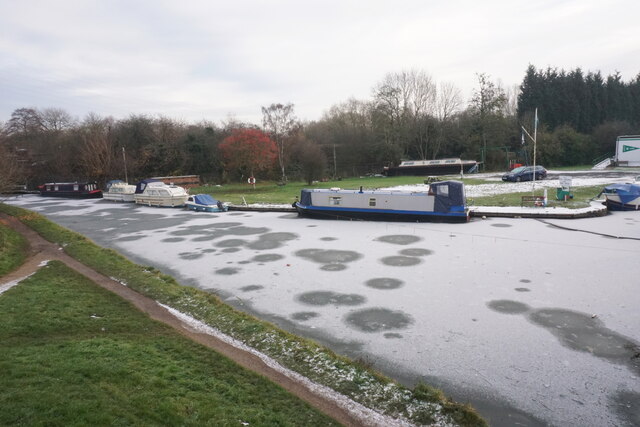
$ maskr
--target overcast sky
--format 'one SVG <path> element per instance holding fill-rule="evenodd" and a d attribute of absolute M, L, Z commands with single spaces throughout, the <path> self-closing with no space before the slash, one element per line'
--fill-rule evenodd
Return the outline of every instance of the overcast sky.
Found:
<path fill-rule="evenodd" d="M 454 83 L 468 100 L 477 82 L 476 73 L 486 73 L 505 87 L 520 84 L 528 65 L 601 72 L 606 75 L 619 71 L 626 82 L 640 73 L 640 0 L 499 0 L 333 1 L 284 0 L 280 1 L 236 0 L 169 1 L 149 0 L 0 0 L 0 121 L 7 121 L 14 110 L 21 107 L 62 108 L 80 119 L 90 112 L 122 118 L 132 114 L 162 115 L 191 122 L 204 119 L 218 122 L 230 118 L 260 124 L 262 105 L 293 102 L 298 117 L 304 120 L 318 120 L 330 107 L 354 97 L 361 100 L 370 100 L 373 87 L 388 73 L 414 69 L 427 72 L 435 81 Z"/>

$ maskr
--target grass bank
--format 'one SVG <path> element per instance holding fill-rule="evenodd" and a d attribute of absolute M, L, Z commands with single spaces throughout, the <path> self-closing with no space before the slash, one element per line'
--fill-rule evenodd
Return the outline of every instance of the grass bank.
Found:
<path fill-rule="evenodd" d="M 430 424 L 438 422 L 445 424 L 471 426 L 482 426 L 487 424 L 469 406 L 456 403 L 445 398 L 438 390 L 422 385 L 410 390 L 371 370 L 366 367 L 339 356 L 329 350 L 314 343 L 281 330 L 270 324 L 238 311 L 223 303 L 215 296 L 194 288 L 182 286 L 171 277 L 161 273 L 153 268 L 136 265 L 112 250 L 101 248 L 82 236 L 55 224 L 38 214 L 19 208 L 0 204 L 0 210 L 15 216 L 50 241 L 60 244 L 68 254 L 98 271 L 161 303 L 168 305 L 205 323 L 271 357 L 284 366 L 316 382 L 339 392 L 364 405 L 396 418 L 402 417 L 418 424 Z"/>
<path fill-rule="evenodd" d="M 588 207 L 591 200 L 595 198 L 603 189 L 603 184 L 598 186 L 576 187 L 571 188 L 572 198 L 566 201 L 557 200 L 555 190 L 551 189 L 548 190 L 548 207 L 564 207 L 574 209 Z M 468 200 L 468 204 L 476 206 L 521 206 L 521 196 L 531 195 L 531 192 L 520 192 L 516 193 L 509 193 L 493 195 L 489 196 L 477 197 Z M 542 191 L 538 189 L 535 194 L 542 195 Z"/>
<path fill-rule="evenodd" d="M 101 288 L 61 263 L 55 261 L 0 296 L 0 371 L 3 377 L 0 392 L 0 425 L 242 425 L 270 425 L 329 426 L 338 424 L 264 378 L 240 367 L 228 359 L 181 336 L 169 326 L 152 320 L 123 299 Z"/>
<path fill-rule="evenodd" d="M 20 266 L 25 261 L 28 249 L 28 244 L 24 237 L 10 228 L 0 223 L 0 277 L 12 271 Z"/>

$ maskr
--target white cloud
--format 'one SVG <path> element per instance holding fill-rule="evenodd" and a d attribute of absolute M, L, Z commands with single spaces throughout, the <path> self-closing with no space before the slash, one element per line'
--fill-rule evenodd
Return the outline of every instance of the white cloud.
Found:
<path fill-rule="evenodd" d="M 618 70 L 626 81 L 638 74 L 637 18 L 640 6 L 635 0 L 617 0 L 604 5 L 593 0 L 556 2 L 494 1 L 479 3 L 471 0 L 426 2 L 418 1 L 240 1 L 236 2 L 178 1 L 26 1 L 0 3 L 0 118 L 6 119 L 14 109 L 26 106 L 66 108 L 80 117 L 90 111 L 122 117 L 132 113 L 162 114 L 190 120 L 222 120 L 230 113 L 239 119 L 259 122 L 260 107 L 275 102 L 293 102 L 301 119 L 316 119 L 333 105 L 352 97 L 368 99 L 372 88 L 386 73 L 414 68 L 424 70 L 437 80 L 454 82 L 468 97 L 476 83 L 475 72 L 485 72 L 509 86 L 520 82 L 529 63 L 543 69 L 549 66 L 567 69 L 600 70 L 606 75 Z"/>

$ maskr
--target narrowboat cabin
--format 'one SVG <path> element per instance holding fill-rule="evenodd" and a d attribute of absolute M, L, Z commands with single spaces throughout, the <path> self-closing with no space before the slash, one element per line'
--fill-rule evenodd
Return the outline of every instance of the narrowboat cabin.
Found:
<path fill-rule="evenodd" d="M 185 205 L 188 195 L 187 191 L 181 187 L 173 185 L 168 185 L 156 179 L 147 179 L 139 182 L 136 186 L 136 190 L 134 196 L 134 200 L 136 204 L 141 204 L 149 206 L 168 207 L 181 207 Z"/>
<path fill-rule="evenodd" d="M 477 172 L 478 164 L 475 160 L 462 160 L 459 158 L 447 158 L 449 159 L 429 160 L 422 160 L 402 161 L 399 166 L 393 167 L 384 167 L 383 171 L 383 175 L 390 176 L 416 176 L 439 175 L 454 175 L 464 173 L 470 173 Z"/>
<path fill-rule="evenodd" d="M 46 183 L 38 187 L 41 196 L 71 198 L 102 198 L 102 190 L 99 189 L 96 182 L 66 182 L 64 183 Z"/>
<path fill-rule="evenodd" d="M 134 202 L 134 197 L 136 186 L 128 184 L 123 181 L 119 180 L 114 180 L 107 183 L 106 190 L 103 194 L 103 198 L 107 200 L 115 201 L 120 202 Z"/>
<path fill-rule="evenodd" d="M 302 189 L 300 200 L 293 204 L 300 216 L 330 219 L 349 219 L 418 222 L 438 221 L 447 222 L 465 222 L 469 220 L 469 211 L 467 207 L 463 183 L 458 181 L 442 181 L 430 185 L 428 191 L 414 192 L 408 192 L 389 190 L 369 190 L 317 189 Z"/>
<path fill-rule="evenodd" d="M 215 199 L 208 194 L 198 194 L 196 195 L 189 195 L 185 207 L 190 210 L 205 212 L 224 212 L 228 210 L 228 205 L 220 201 Z"/>

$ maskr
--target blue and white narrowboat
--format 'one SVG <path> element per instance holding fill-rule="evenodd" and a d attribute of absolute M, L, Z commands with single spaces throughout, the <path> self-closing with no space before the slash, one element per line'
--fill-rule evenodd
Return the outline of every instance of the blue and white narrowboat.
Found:
<path fill-rule="evenodd" d="M 357 190 L 347 190 L 335 188 L 329 189 L 302 189 L 300 200 L 293 205 L 301 216 L 330 219 L 349 219 L 420 222 L 435 221 L 464 222 L 469 220 L 469 211 L 467 207 L 463 183 L 458 181 L 442 181 L 430 185 L 428 191 L 412 192 L 389 190 Z"/>
<path fill-rule="evenodd" d="M 227 205 L 220 201 L 215 199 L 208 194 L 198 194 L 196 195 L 190 195 L 185 203 L 185 207 L 190 210 L 208 212 L 224 212 L 228 210 L 228 205 Z"/>

